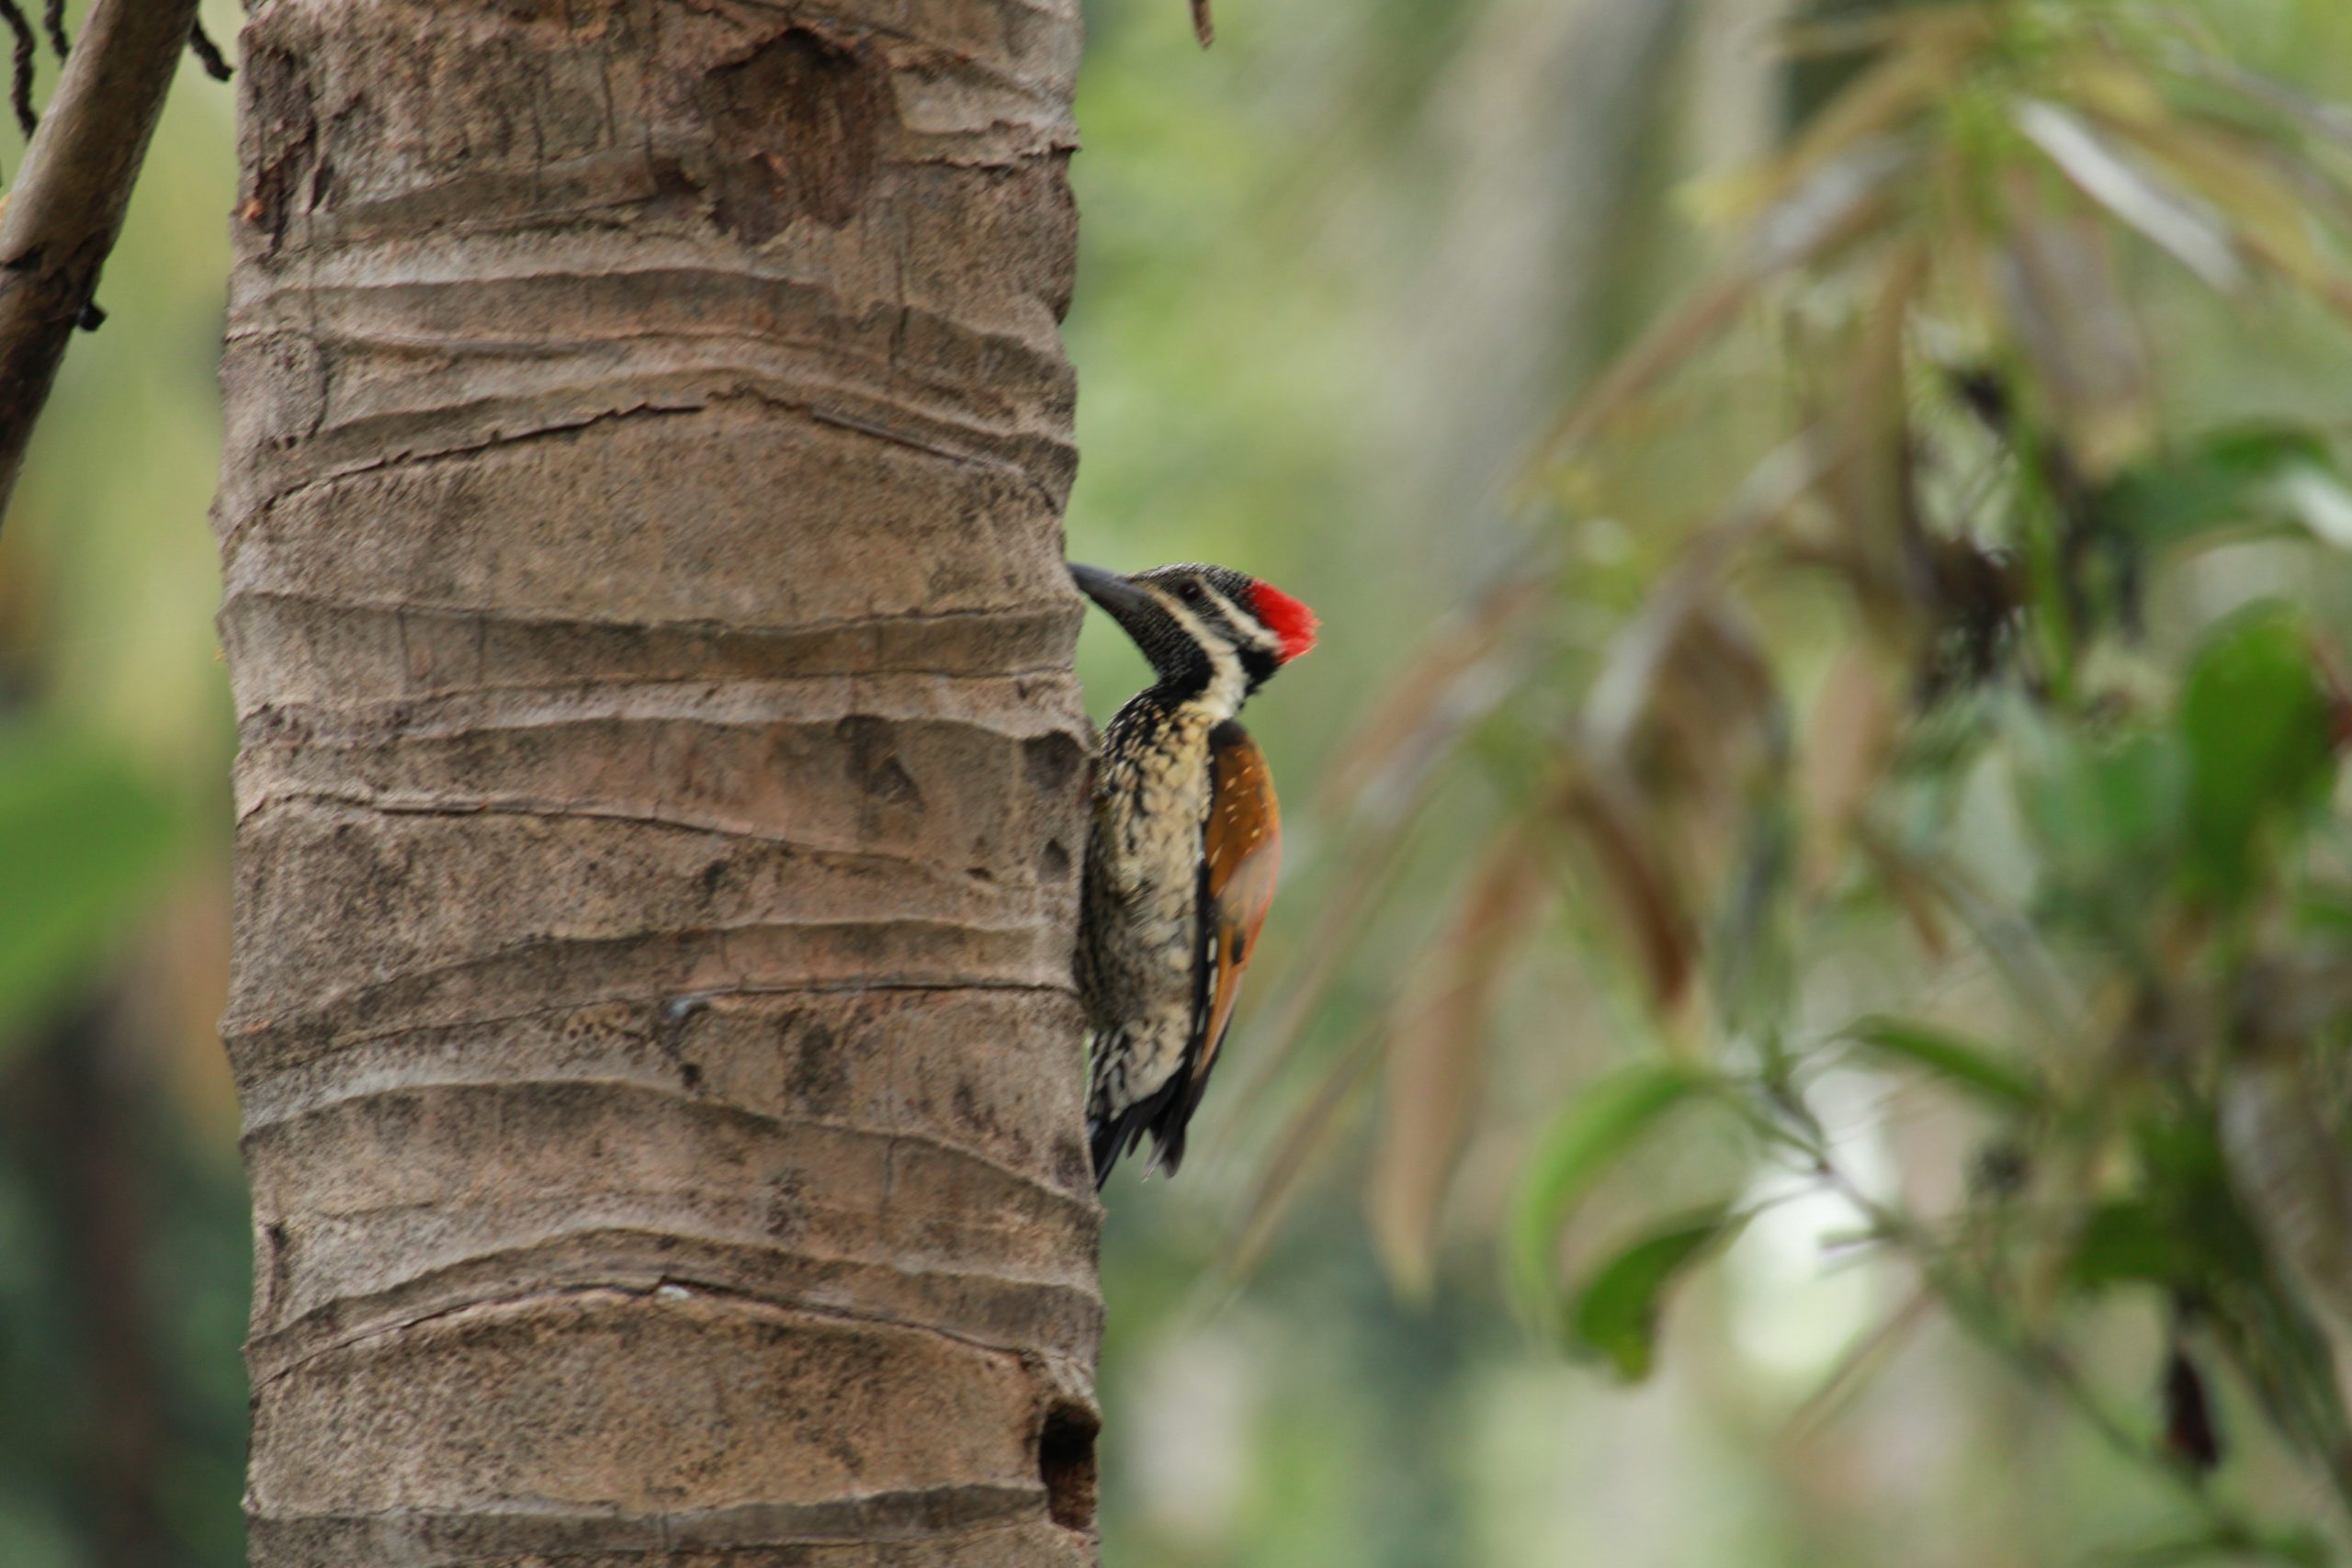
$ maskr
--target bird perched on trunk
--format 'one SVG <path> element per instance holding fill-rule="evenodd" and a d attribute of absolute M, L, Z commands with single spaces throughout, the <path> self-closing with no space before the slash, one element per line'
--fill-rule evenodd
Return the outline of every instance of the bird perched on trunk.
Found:
<path fill-rule="evenodd" d="M 1098 1187 L 1119 1158 L 1150 1133 L 1158 1164 L 1173 1173 L 1182 1162 L 1187 1124 L 1199 1103 L 1276 886 L 1280 817 L 1266 761 L 1236 716 L 1247 697 L 1283 666 L 1314 647 L 1317 620 L 1306 605 L 1267 584 L 1227 568 L 1170 564 L 1128 577 L 1085 565 L 1069 568 L 1080 588 L 1120 624 L 1151 663 L 1157 682 L 1124 705 L 1105 728 L 1095 778 L 1076 972 L 1092 1037 L 1087 1122 Z"/>

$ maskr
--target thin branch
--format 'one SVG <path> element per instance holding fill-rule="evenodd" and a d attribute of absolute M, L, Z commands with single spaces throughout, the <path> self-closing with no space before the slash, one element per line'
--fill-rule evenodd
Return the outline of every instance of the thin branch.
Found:
<path fill-rule="evenodd" d="M 197 0 L 96 0 L 73 49 L 0 221 L 0 516 L 21 469 L 25 451 L 72 333 L 90 304 L 101 268 L 118 238 L 130 196 L 178 60 L 193 36 Z"/>
<path fill-rule="evenodd" d="M 64 27 L 65 0 L 45 0 L 42 21 L 44 29 L 56 58 L 62 62 L 70 54 L 71 41 Z"/>
<path fill-rule="evenodd" d="M 0 20 L 5 20 L 14 36 L 13 70 L 10 101 L 22 132 L 28 138 L 35 134 L 38 119 L 32 102 L 37 46 L 33 27 L 16 0 L 0 0 Z"/>

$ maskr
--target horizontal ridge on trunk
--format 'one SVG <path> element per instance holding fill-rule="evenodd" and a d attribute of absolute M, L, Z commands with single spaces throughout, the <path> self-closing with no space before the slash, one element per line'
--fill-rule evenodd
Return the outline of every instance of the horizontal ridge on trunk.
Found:
<path fill-rule="evenodd" d="M 1082 1141 L 1080 1019 L 1069 975 L 1089 743 L 1069 662 L 1080 613 L 1060 560 L 1074 384 L 1057 336 L 1075 258 L 1067 179 L 1078 0 L 854 0 L 819 11 L 759 0 L 262 1 L 244 37 L 237 249 L 224 366 L 229 440 L 216 515 L 239 732 L 235 974 L 224 1029 L 242 1098 L 256 1218 L 251 1540 L 256 1564 L 1091 1564 L 1097 1210 Z"/>

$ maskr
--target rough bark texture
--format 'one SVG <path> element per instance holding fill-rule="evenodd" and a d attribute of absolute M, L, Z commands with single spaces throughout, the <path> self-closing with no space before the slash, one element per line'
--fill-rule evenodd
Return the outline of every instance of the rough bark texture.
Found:
<path fill-rule="evenodd" d="M 244 37 L 241 205 L 225 375 L 230 436 L 218 516 L 240 734 L 236 976 L 225 1029 L 243 1094 L 257 1229 L 250 1517 L 256 1563 L 1071 1564 L 1091 1562 L 1095 1208 L 1081 1136 L 1080 1021 L 1068 967 L 1087 767 L 1057 520 L 1072 471 L 1070 373 L 1057 337 L 1075 254 L 1066 174 L 1078 0 L 263 0 Z"/>

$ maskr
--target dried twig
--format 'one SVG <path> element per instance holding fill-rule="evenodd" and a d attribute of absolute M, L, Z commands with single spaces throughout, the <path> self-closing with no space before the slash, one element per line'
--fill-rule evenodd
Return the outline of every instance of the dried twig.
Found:
<path fill-rule="evenodd" d="M 189 46 L 208 75 L 216 81 L 224 83 L 232 80 L 232 68 L 220 46 L 210 38 L 199 19 L 192 26 Z"/>
<path fill-rule="evenodd" d="M 0 0 L 0 20 L 5 20 L 14 36 L 11 103 L 22 132 L 28 138 L 34 134 L 39 118 L 32 104 L 37 44 L 33 27 L 16 0 Z"/>
<path fill-rule="evenodd" d="M 72 52 L 0 220 L 0 513 L 13 489 L 34 423 L 46 400 L 68 340 L 91 301 L 101 267 L 117 240 L 133 184 L 172 77 L 193 30 L 197 0 L 96 0 Z"/>
<path fill-rule="evenodd" d="M 1216 35 L 1210 6 L 1210 0 L 1191 0 L 1191 13 L 1194 31 L 1201 46 L 1205 49 L 1213 43 Z"/>

